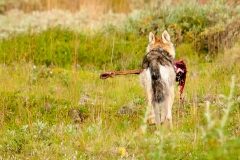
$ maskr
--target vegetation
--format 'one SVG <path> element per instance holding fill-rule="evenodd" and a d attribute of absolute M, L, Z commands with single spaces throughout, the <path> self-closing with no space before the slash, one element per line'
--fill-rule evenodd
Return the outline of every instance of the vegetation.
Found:
<path fill-rule="evenodd" d="M 232 9 L 235 15 L 228 21 L 230 16 L 229 7 L 219 2 L 216 10 L 212 10 L 213 4 L 202 6 L 194 4 L 175 6 L 175 12 L 163 8 L 155 12 L 148 12 L 137 19 L 130 19 L 120 27 L 104 26 L 99 30 L 92 32 L 85 31 L 79 32 L 61 26 L 49 28 L 38 33 L 22 33 L 1 39 L 0 44 L 0 153 L 0 159 L 136 159 L 240 159 L 240 153 L 240 79 L 239 75 L 240 61 L 238 35 L 232 40 L 231 48 L 220 48 L 216 54 L 212 54 L 209 49 L 198 51 L 195 42 L 200 39 L 201 34 L 207 34 L 217 30 L 213 27 L 226 22 L 222 27 L 227 30 L 228 24 L 238 20 L 237 16 L 239 12 L 238 6 Z M 173 121 L 174 127 L 171 131 L 167 124 L 160 126 L 149 126 L 147 122 L 149 109 L 145 99 L 145 94 L 139 83 L 137 75 L 120 76 L 113 79 L 99 80 L 99 74 L 106 70 L 117 70 L 136 69 L 140 67 L 148 40 L 147 34 L 151 30 L 159 35 L 164 28 L 168 29 L 176 46 L 176 60 L 183 59 L 188 67 L 187 79 L 183 97 L 183 100 L 179 100 L 178 86 L 174 89 L 176 95 L 173 110 Z M 207 19 L 210 12 L 222 20 Z M 238 27 L 233 27 L 235 33 L 239 32 Z M 156 17 L 163 14 L 162 18 Z M 188 16 L 197 14 L 197 16 Z"/>
<path fill-rule="evenodd" d="M 61 67 L 69 67 L 73 64 L 75 51 L 77 53 L 79 66 L 80 68 L 84 68 L 103 69 L 104 66 L 108 68 L 121 69 L 132 68 L 140 66 L 141 61 L 138 60 L 142 58 L 145 51 L 146 42 L 145 37 L 138 37 L 129 33 L 117 33 L 113 30 L 108 33 L 104 30 L 92 35 L 73 33 L 75 32 L 64 29 L 62 30 L 58 28 L 52 28 L 45 31 L 40 34 L 26 35 L 20 35 L 11 39 L 4 39 L 0 45 L 2 50 L 1 59 L 1 63 L 10 64 L 16 61 L 22 61 L 27 62 L 31 61 L 37 65 L 55 65 Z M 132 47 L 136 43 L 140 44 Z M 11 49 L 14 48 L 14 51 Z M 76 45 L 76 41 L 78 42 Z M 15 47 L 8 47 L 13 46 Z"/>

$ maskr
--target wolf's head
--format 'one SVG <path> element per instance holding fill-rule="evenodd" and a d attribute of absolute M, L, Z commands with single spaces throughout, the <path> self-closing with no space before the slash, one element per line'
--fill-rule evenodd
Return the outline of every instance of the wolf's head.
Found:
<path fill-rule="evenodd" d="M 154 49 L 159 48 L 161 48 L 168 52 L 170 56 L 173 56 L 171 57 L 175 58 L 175 51 L 173 43 L 171 41 L 169 33 L 165 30 L 164 30 L 160 38 L 156 36 L 151 32 L 149 34 L 149 43 L 147 47 L 147 53 Z"/>

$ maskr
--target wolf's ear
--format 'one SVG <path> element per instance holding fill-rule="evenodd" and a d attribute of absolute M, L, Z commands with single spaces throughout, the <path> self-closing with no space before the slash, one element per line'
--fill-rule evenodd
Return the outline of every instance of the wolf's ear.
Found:
<path fill-rule="evenodd" d="M 165 30 L 164 31 L 162 34 L 162 39 L 163 43 L 171 42 L 169 33 Z"/>
<path fill-rule="evenodd" d="M 155 36 L 151 31 L 149 34 L 149 43 L 150 43 L 154 44 L 155 42 Z"/>

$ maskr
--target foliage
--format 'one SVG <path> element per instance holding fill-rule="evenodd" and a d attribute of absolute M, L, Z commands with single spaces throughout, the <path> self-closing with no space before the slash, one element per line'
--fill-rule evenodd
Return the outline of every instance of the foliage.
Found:
<path fill-rule="evenodd" d="M 153 11 L 146 12 L 140 20 L 136 23 L 131 23 L 135 25 L 133 27 L 138 29 L 141 35 L 146 35 L 149 31 L 153 31 L 157 33 L 161 33 L 166 28 L 172 35 L 174 43 L 177 45 L 184 43 L 191 43 L 195 47 L 197 51 L 204 52 L 220 52 L 225 47 L 229 47 L 225 43 L 237 40 L 235 36 L 239 36 L 239 25 L 235 25 L 234 27 L 229 27 L 229 23 L 239 23 L 239 14 L 240 12 L 239 7 L 232 7 L 224 4 L 219 1 L 214 1 L 206 5 L 202 6 L 195 2 L 183 3 L 176 7 L 169 7 L 163 6 L 158 9 L 153 8 Z M 218 46 L 214 45 L 210 45 L 211 48 L 208 48 L 203 45 L 209 45 L 209 43 L 217 43 Z M 212 35 L 215 37 L 206 43 L 206 39 L 211 37 Z M 227 33 L 222 34 L 221 31 L 226 30 Z M 234 39 L 229 40 L 230 36 L 234 37 Z M 223 40 L 227 38 L 227 42 Z M 223 47 L 219 46 L 221 43 Z"/>
<path fill-rule="evenodd" d="M 43 32 L 40 34 L 36 34 L 28 35 L 22 34 L 17 36 L 10 39 L 3 39 L 0 43 L 0 58 L 1 63 L 8 64 L 16 62 L 32 62 L 37 65 L 41 65 L 65 67 L 70 68 L 73 63 L 75 51 L 77 51 L 78 57 L 77 61 L 80 68 L 84 68 L 95 69 L 93 68 L 102 69 L 105 67 L 110 68 L 124 69 L 128 68 L 138 68 L 141 61 L 137 61 L 144 55 L 144 48 L 142 45 L 147 44 L 145 39 L 134 36 L 129 33 L 123 34 L 114 32 L 115 30 L 111 31 L 110 29 L 101 31 L 95 35 L 91 35 L 79 34 L 65 29 L 53 28 Z M 136 47 L 132 48 L 136 43 L 141 45 L 135 45 Z M 80 42 L 76 45 L 76 41 Z M 105 33 L 108 31 L 110 33 Z"/>

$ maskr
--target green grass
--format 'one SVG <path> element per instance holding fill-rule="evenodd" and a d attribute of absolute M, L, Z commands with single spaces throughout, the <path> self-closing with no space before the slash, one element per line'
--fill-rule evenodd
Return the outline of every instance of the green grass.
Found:
<path fill-rule="evenodd" d="M 173 111 L 174 130 L 170 131 L 167 125 L 156 127 L 145 124 L 147 108 L 144 91 L 139 84 L 139 77 L 135 75 L 120 76 L 113 79 L 99 80 L 99 74 L 105 70 L 116 69 L 120 70 L 138 68 L 144 55 L 147 38 L 129 34 L 121 34 L 117 32 L 110 32 L 107 36 L 101 33 L 94 35 L 78 35 L 79 40 L 78 57 L 78 72 L 73 72 L 71 68 L 74 60 L 74 54 L 76 42 L 76 34 L 67 30 L 51 29 L 43 33 L 30 36 L 26 35 L 21 35 L 1 42 L 0 91 L 0 109 L 1 113 L 0 142 L 0 156 L 4 159 L 81 159 L 119 159 L 124 157 L 140 159 L 236 159 L 240 157 L 239 138 L 240 134 L 239 129 L 240 114 L 239 109 L 239 88 L 240 80 L 238 75 L 240 66 L 239 45 L 214 57 L 206 57 L 195 52 L 191 44 L 182 44 L 176 48 L 177 60 L 182 59 L 186 62 L 188 69 L 187 79 L 183 101 L 179 101 L 178 86 L 174 87 L 176 94 Z M 235 75 L 235 84 L 232 96 L 228 99 L 219 98 L 219 94 L 229 95 L 232 75 Z M 221 125 L 224 114 L 227 118 L 227 122 L 222 127 Z M 207 107 L 206 100 L 210 101 L 210 109 L 206 111 Z M 127 154 L 120 152 L 121 148 L 126 149 Z M 229 114 L 225 111 L 228 106 L 231 106 Z"/>
<path fill-rule="evenodd" d="M 104 29 L 93 35 L 86 33 L 79 34 L 65 29 L 53 28 L 43 32 L 40 34 L 34 34 L 30 35 L 22 34 L 18 36 L 15 36 L 9 39 L 3 39 L 0 45 L 0 62 L 6 64 L 10 64 L 16 61 L 20 62 L 31 62 L 37 65 L 41 65 L 43 64 L 48 66 L 55 65 L 60 67 L 71 68 L 74 60 L 74 55 L 76 51 L 78 55 L 77 59 L 80 69 L 101 69 L 105 68 L 124 69 L 137 67 L 141 66 L 138 60 L 142 57 L 145 50 L 145 37 L 138 37 L 129 33 L 125 33 L 121 34 L 113 29 L 109 28 Z M 137 43 L 139 45 L 133 45 Z"/>

